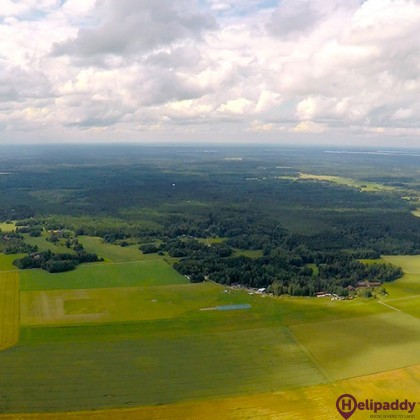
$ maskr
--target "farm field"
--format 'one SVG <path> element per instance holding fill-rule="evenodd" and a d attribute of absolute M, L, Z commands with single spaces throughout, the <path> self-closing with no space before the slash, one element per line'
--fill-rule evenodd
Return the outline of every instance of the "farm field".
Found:
<path fill-rule="evenodd" d="M 77 420 L 88 418 L 96 420 L 120 419 L 131 420 L 143 419 L 160 420 L 170 420 L 196 419 L 211 420 L 215 418 L 241 420 L 245 418 L 284 419 L 303 419 L 307 418 L 325 420 L 340 418 L 335 408 L 335 402 L 338 396 L 344 393 L 351 393 L 359 400 L 363 400 L 367 396 L 376 400 L 395 400 L 396 395 L 413 401 L 417 401 L 420 372 L 420 365 L 409 367 L 340 381 L 330 384 L 323 384 L 288 390 L 250 395 L 208 399 L 153 406 L 146 406 L 131 408 L 73 412 L 3 415 L 2 419 L 7 420 L 28 419 L 39 420 L 43 419 L 54 420 L 62 419 Z M 366 413 L 358 412 L 353 414 L 352 419 L 366 419 Z M 394 414 L 406 414 L 403 411 Z"/>
<path fill-rule="evenodd" d="M 86 342 L 45 343 L 20 346 L 1 355 L 0 376 L 0 387 L 6 395 L 3 406 L 18 412 L 68 410 L 168 403 L 188 399 L 207 398 L 223 395 L 237 395 L 292 388 L 326 382 L 322 374 L 291 337 L 287 328 L 278 327 L 220 333 L 164 338 L 160 337 L 138 340 L 122 340 L 97 343 L 93 340 Z M 31 377 L 30 381 L 22 381 L 22 377 Z"/>
<path fill-rule="evenodd" d="M 104 243 L 101 238 L 85 236 L 79 236 L 78 240 L 84 247 L 87 252 L 96 253 L 107 261 L 113 262 L 140 261 L 155 259 L 162 259 L 162 257 L 155 254 L 144 254 L 138 249 L 138 245 L 134 245 L 126 247 L 122 247 L 117 245 L 109 244 Z"/>
<path fill-rule="evenodd" d="M 411 315 L 420 318 L 420 256 L 387 256 L 382 259 L 395 265 L 403 267 L 404 272 L 404 276 L 396 282 L 387 284 L 386 286 L 389 296 L 382 298 L 383 302 L 403 312 Z"/>
<path fill-rule="evenodd" d="M 291 329 L 299 340 L 329 374 L 333 380 L 366 375 L 382 371 L 420 364 L 420 322 L 415 318 L 406 314 L 393 312 L 385 314 L 370 316 L 359 319 L 345 319 L 313 324 L 294 325 Z"/>
<path fill-rule="evenodd" d="M 21 290 L 43 290 L 68 289 L 145 286 L 168 284 L 177 284 L 188 283 L 187 279 L 175 271 L 168 263 L 161 259 L 156 260 L 114 263 L 93 263 L 81 265 L 72 271 L 52 274 L 40 269 L 22 271 L 21 276 Z"/>
<path fill-rule="evenodd" d="M 19 274 L 16 272 L 0 272 L 0 351 L 17 344 L 19 337 Z"/>
<path fill-rule="evenodd" d="M 383 260 L 403 268 L 404 276 L 396 281 L 384 284 L 389 295 L 381 298 L 376 302 L 371 302 L 390 309 L 389 313 L 380 314 L 364 317 L 362 321 L 351 319 L 336 320 L 314 324 L 304 324 L 292 326 L 292 330 L 303 344 L 315 357 L 334 379 L 341 379 L 352 376 L 360 376 L 385 370 L 412 365 L 420 364 L 420 324 L 418 319 L 420 315 L 420 256 L 383 256 Z M 362 351 L 354 353 L 356 347 Z M 395 353 L 400 356 L 395 359 Z"/>
<path fill-rule="evenodd" d="M 20 345 L 0 353 L 0 390 L 0 411 L 4 418 L 15 418 L 12 413 L 42 413 L 39 418 L 84 418 L 80 410 L 99 410 L 88 414 L 96 418 L 212 418 L 205 415 L 220 413 L 219 418 L 308 418 L 331 418 L 335 413 L 335 400 L 341 393 L 352 392 L 356 395 L 383 398 L 397 394 L 404 398 L 409 396 L 404 389 L 419 390 L 419 370 L 420 322 L 409 313 L 417 310 L 412 292 L 418 288 L 419 256 L 383 258 L 401 265 L 407 274 L 401 279 L 386 285 L 390 295 L 380 299 L 389 306 L 379 304 L 379 300 L 359 298 L 352 301 L 332 301 L 328 298 L 272 297 L 250 293 L 246 290 L 229 288 L 210 282 L 191 284 L 162 259 L 113 263 L 83 264 L 72 272 L 53 274 L 40 270 L 4 272 L 0 276 L 21 277 L 20 308 Z M 219 306 L 248 304 L 250 308 L 235 310 L 214 310 Z M 14 256 L 3 256 L 3 266 L 7 267 Z M 405 302 L 406 307 L 396 311 L 397 302 Z M 57 416 L 54 412 L 75 411 Z"/>

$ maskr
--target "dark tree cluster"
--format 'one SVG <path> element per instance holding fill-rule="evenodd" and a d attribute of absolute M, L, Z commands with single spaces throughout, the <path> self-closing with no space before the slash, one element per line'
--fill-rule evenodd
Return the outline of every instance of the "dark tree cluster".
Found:
<path fill-rule="evenodd" d="M 301 296 L 313 296 L 318 292 L 323 291 L 348 296 L 348 286 L 356 287 L 358 282 L 367 281 L 385 282 L 395 280 L 402 275 L 401 269 L 390 264 L 375 263 L 366 265 L 354 259 L 351 255 L 343 253 L 332 253 L 310 252 L 306 247 L 301 245 L 293 250 L 285 248 L 273 248 L 262 257 L 254 259 L 242 256 L 234 257 L 225 255 L 222 259 L 212 247 L 203 247 L 196 241 L 190 241 L 189 245 L 182 248 L 176 248 L 176 255 L 184 257 L 174 266 L 180 273 L 189 277 L 192 282 L 201 281 L 208 278 L 219 283 L 230 285 L 237 284 L 253 288 L 267 288 L 276 294 L 287 294 Z M 315 264 L 318 272 L 316 275 L 308 263 Z"/>
<path fill-rule="evenodd" d="M 78 265 L 82 263 L 103 261 L 104 260 L 93 253 L 81 252 L 74 254 L 66 253 L 56 254 L 49 250 L 47 251 L 32 253 L 20 259 L 16 259 L 13 263 L 18 269 L 25 269 L 40 268 L 52 273 L 63 272 L 73 270 Z"/>
<path fill-rule="evenodd" d="M 7 254 L 28 253 L 37 251 L 37 246 L 30 245 L 24 242 L 23 236 L 18 233 L 12 232 L 10 233 L 0 234 L 0 252 Z"/>

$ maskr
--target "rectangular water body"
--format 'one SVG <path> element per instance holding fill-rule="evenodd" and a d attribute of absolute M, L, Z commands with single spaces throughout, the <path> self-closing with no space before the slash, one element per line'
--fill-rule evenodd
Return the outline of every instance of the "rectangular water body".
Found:
<path fill-rule="evenodd" d="M 233 310 L 250 309 L 252 305 L 248 304 L 234 304 L 232 305 L 228 305 L 218 306 L 214 309 L 219 310 Z"/>

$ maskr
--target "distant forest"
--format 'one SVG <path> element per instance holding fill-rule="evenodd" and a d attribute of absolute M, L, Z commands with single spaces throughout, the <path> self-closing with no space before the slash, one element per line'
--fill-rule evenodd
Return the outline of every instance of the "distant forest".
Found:
<path fill-rule="evenodd" d="M 29 255 L 36 251 L 19 236 L 23 234 L 35 236 L 46 230 L 66 229 L 74 233 L 74 238 L 82 235 L 99 236 L 106 242 L 121 246 L 138 243 L 139 252 L 165 254 L 178 259 L 174 267 L 193 282 L 209 279 L 224 284 L 239 284 L 255 288 L 266 288 L 276 294 L 311 295 L 323 291 L 345 296 L 362 281 L 388 282 L 401 276 L 401 270 L 388 264 L 364 264 L 361 260 L 378 258 L 384 254 L 420 254 L 420 219 L 412 214 L 418 204 L 419 186 L 417 180 L 418 156 L 398 155 L 329 154 L 320 149 L 305 150 L 238 148 L 221 148 L 210 152 L 202 148 L 187 148 L 105 147 L 101 149 L 87 146 L 79 150 L 69 146 L 34 150 L 24 157 L 12 151 L 0 161 L 4 175 L 0 176 L 0 191 L 4 199 L 0 205 L 0 220 L 19 220 L 15 235 L 2 236 L 0 250 L 7 253 L 25 252 Z M 384 187 L 373 191 L 365 191 L 352 185 L 341 185 L 332 182 L 299 178 L 300 172 L 348 177 L 363 182 L 375 182 Z M 75 257 L 67 258 L 65 265 L 56 256 L 49 256 L 54 270 L 61 265 L 70 268 L 77 263 Z M 242 251 L 260 251 L 252 255 Z"/>

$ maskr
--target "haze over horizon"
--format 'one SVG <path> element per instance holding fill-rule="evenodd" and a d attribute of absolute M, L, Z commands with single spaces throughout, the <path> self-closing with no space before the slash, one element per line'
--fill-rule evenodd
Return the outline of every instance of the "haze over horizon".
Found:
<path fill-rule="evenodd" d="M 420 23 L 420 0 L 278 0 L 185 0 L 163 1 L 141 0 L 2 0 L 0 7 L 0 144 L 32 143 L 161 142 L 320 144 L 335 146 L 420 147 L 420 43 L 417 36 Z"/>

